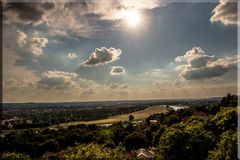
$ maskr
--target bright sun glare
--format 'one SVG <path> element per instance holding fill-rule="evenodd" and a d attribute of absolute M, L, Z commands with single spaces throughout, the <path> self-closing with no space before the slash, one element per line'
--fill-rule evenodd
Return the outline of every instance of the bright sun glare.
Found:
<path fill-rule="evenodd" d="M 125 14 L 125 18 L 128 25 L 128 26 L 133 27 L 134 27 L 138 26 L 141 21 L 141 18 L 139 13 L 135 10 L 130 10 L 132 11 L 127 11 Z"/>

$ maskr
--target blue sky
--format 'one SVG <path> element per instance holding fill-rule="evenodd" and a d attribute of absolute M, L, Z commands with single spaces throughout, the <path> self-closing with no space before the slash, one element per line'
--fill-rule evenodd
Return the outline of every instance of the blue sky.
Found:
<path fill-rule="evenodd" d="M 135 0 L 129 1 L 124 0 L 114 1 L 86 1 L 79 3 L 47 3 L 43 2 L 35 3 L 4 3 L 3 8 L 3 81 L 3 102 L 56 101 L 116 100 L 129 99 L 155 99 L 178 98 L 191 98 L 221 96 L 229 92 L 237 93 L 237 65 L 238 61 L 237 50 L 237 4 L 224 1 L 213 3 L 167 3 L 157 0 L 144 1 L 140 2 Z"/>

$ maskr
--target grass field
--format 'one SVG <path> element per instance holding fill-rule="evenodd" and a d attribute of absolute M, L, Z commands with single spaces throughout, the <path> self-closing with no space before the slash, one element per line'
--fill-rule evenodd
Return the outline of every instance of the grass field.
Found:
<path fill-rule="evenodd" d="M 129 115 L 133 115 L 134 116 L 134 120 L 139 120 L 144 119 L 150 116 L 151 115 L 158 113 L 163 113 L 167 112 L 165 106 L 159 105 L 157 106 L 153 106 L 140 111 L 130 113 L 126 114 L 111 116 L 105 119 L 90 121 L 80 121 L 65 123 L 58 125 L 64 127 L 65 127 L 73 125 L 84 124 L 104 124 L 113 123 L 121 121 L 128 121 L 129 119 Z"/>

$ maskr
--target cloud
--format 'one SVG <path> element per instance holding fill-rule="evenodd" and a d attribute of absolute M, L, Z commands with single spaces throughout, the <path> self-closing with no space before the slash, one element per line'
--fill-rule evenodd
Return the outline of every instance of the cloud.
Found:
<path fill-rule="evenodd" d="M 210 56 L 208 55 L 206 55 L 205 51 L 204 51 L 199 47 L 196 47 L 192 48 L 192 50 L 187 51 L 184 56 L 179 56 L 175 58 L 175 61 L 178 62 L 187 61 L 187 62 L 190 66 L 190 67 L 194 68 L 203 67 L 201 66 L 206 66 L 207 63 L 214 58 L 214 55 Z"/>
<path fill-rule="evenodd" d="M 232 0 L 220 0 L 220 3 L 214 8 L 212 12 L 213 14 L 210 20 L 212 23 L 216 22 L 220 22 L 224 24 L 225 25 L 234 25 L 238 24 L 238 16 L 237 9 L 238 5 L 237 1 L 233 2 Z"/>
<path fill-rule="evenodd" d="M 84 66 L 93 66 L 105 64 L 113 62 L 119 59 L 119 58 L 121 54 L 121 49 L 110 48 L 108 49 L 104 47 L 100 47 L 102 48 L 96 48 L 94 52 L 92 52 L 89 58 L 84 62 L 83 63 Z"/>
<path fill-rule="evenodd" d="M 163 77 L 167 76 L 166 73 L 164 73 L 162 69 L 158 68 L 152 68 L 154 69 L 150 69 L 146 72 L 144 74 L 149 76 L 158 77 Z"/>
<path fill-rule="evenodd" d="M 72 36 L 88 37 L 93 33 L 95 29 L 95 25 L 89 25 L 89 20 L 90 22 L 91 18 L 87 18 L 87 16 L 82 14 L 85 12 L 86 8 L 86 3 L 82 1 L 83 2 L 76 2 L 78 3 L 73 2 L 57 3 L 56 6 L 56 10 L 55 10 L 48 16 L 48 20 L 47 24 L 50 36 L 51 35 L 59 35 L 71 37 Z"/>
<path fill-rule="evenodd" d="M 77 57 L 76 53 L 68 53 L 68 58 L 71 60 L 73 60 L 77 58 Z"/>
<path fill-rule="evenodd" d="M 92 14 L 99 15 L 101 19 L 114 21 L 124 19 L 126 15 L 124 15 L 125 12 L 129 10 L 148 10 L 153 9 L 164 5 L 163 4 L 161 1 L 157 0 L 147 0 L 149 1 L 141 0 L 121 0 L 111 1 L 107 1 L 108 3 L 104 0 L 93 1 L 89 0 L 90 1 L 86 1 L 87 5 L 87 7 L 85 11 L 86 13 L 84 14 Z"/>
<path fill-rule="evenodd" d="M 91 80 L 88 80 L 83 78 L 79 78 L 78 82 L 79 80 L 79 85 L 82 86 L 84 86 L 86 88 L 94 88 L 99 87 L 99 83 L 98 85 L 95 81 Z"/>
<path fill-rule="evenodd" d="M 160 81 L 156 81 L 152 83 L 154 84 L 154 85 L 158 87 L 162 86 L 164 84 Z"/>
<path fill-rule="evenodd" d="M 181 76 L 180 78 L 176 79 L 173 83 L 172 85 L 175 87 L 179 87 L 183 86 L 185 81 L 184 80 Z"/>
<path fill-rule="evenodd" d="M 43 48 L 46 47 L 47 43 L 48 43 L 48 39 L 44 37 L 33 37 L 30 41 L 29 43 L 30 47 L 31 50 L 34 55 L 39 56 L 43 54 Z"/>
<path fill-rule="evenodd" d="M 18 34 L 17 38 L 17 42 L 20 48 L 21 47 L 22 47 L 27 43 L 26 38 L 27 40 L 27 35 L 23 32 L 18 30 L 17 32 Z"/>
<path fill-rule="evenodd" d="M 64 89 L 75 88 L 79 88 L 78 79 L 78 75 L 76 73 L 72 73 L 60 71 L 56 71 L 57 70 L 53 71 L 48 71 L 42 74 L 42 76 L 40 80 L 38 81 L 39 87 L 43 88 L 52 89 Z"/>
<path fill-rule="evenodd" d="M 83 90 L 82 94 L 85 95 L 92 95 L 96 93 L 94 89 L 90 88 Z"/>
<path fill-rule="evenodd" d="M 66 36 L 73 35 L 87 37 L 91 34 L 92 27 L 88 25 L 88 20 L 86 20 L 86 17 L 82 16 L 82 11 L 83 13 L 86 7 L 86 3 L 82 2 L 75 3 L 73 2 L 59 2 L 61 3 L 53 2 L 37 2 L 29 2 L 15 3 L 13 2 L 9 3 L 5 2 L 3 6 L 3 22 L 6 24 L 16 24 L 14 23 L 29 25 L 37 26 L 41 24 L 46 25 L 50 35 L 62 35 Z"/>
<path fill-rule="evenodd" d="M 122 89 L 123 90 L 128 88 L 128 85 L 124 84 L 120 84 L 115 82 L 112 83 L 108 86 L 112 89 Z"/>
<path fill-rule="evenodd" d="M 72 2 L 68 1 L 57 2 L 53 1 L 47 2 L 38 2 L 8 3 L 6 0 L 3 5 L 3 22 L 6 24 L 16 24 L 14 23 L 37 26 L 41 24 L 47 26 L 48 32 L 51 35 L 59 35 L 71 37 L 72 36 L 89 37 L 97 31 L 101 30 L 95 20 L 112 21 L 118 22 L 126 17 L 125 13 L 130 10 L 148 10 L 163 6 L 161 1 L 157 0 L 149 0 L 146 2 L 143 0 L 122 0 L 110 1 L 100 0 L 96 1 L 88 0 L 84 0 L 77 3 L 73 1 Z"/>
<path fill-rule="evenodd" d="M 12 2 L 10 3 L 4 3 L 3 8 L 3 21 L 8 24 L 15 23 L 30 24 L 34 25 L 38 25 L 42 23 L 46 22 L 47 15 L 49 11 L 50 11 L 54 8 L 55 4 L 46 2 L 46 3 L 35 2 L 21 3 L 16 3 Z"/>
<path fill-rule="evenodd" d="M 18 34 L 17 38 L 17 42 L 19 46 L 19 47 L 23 48 L 21 47 L 27 46 L 29 47 L 32 54 L 36 56 L 39 56 L 43 54 L 43 48 L 45 48 L 48 43 L 48 39 L 45 37 L 41 37 L 39 33 L 38 32 L 34 32 L 33 35 L 34 37 L 28 37 L 27 34 L 22 31 L 17 30 L 19 31 L 17 31 Z M 35 37 L 36 35 L 38 37 Z"/>
<path fill-rule="evenodd" d="M 117 83 L 111 83 L 110 86 L 111 89 L 117 89 L 119 86 L 119 84 Z"/>
<path fill-rule="evenodd" d="M 112 76 L 121 75 L 125 74 L 126 72 L 124 68 L 125 67 L 119 66 L 112 66 L 111 69 L 110 73 Z"/>
<path fill-rule="evenodd" d="M 181 71 L 180 75 L 183 79 L 188 80 L 192 80 L 207 79 L 216 78 L 222 76 L 227 72 L 232 69 L 237 68 L 238 58 L 237 56 L 227 57 L 218 59 L 213 55 L 208 55 L 199 47 L 195 47 L 191 50 L 186 52 L 184 56 L 180 56 L 176 57 L 175 61 L 178 62 L 187 62 L 187 64 L 181 65 L 176 68 Z"/>
<path fill-rule="evenodd" d="M 9 90 L 21 90 L 33 88 L 36 88 L 37 86 L 35 82 L 36 81 L 26 80 L 21 80 L 11 79 L 7 79 L 9 80 L 4 80 L 3 83 L 3 88 Z"/>
<path fill-rule="evenodd" d="M 127 89 L 128 87 L 128 85 L 124 84 L 123 85 L 122 84 L 120 88 L 123 89 Z"/>

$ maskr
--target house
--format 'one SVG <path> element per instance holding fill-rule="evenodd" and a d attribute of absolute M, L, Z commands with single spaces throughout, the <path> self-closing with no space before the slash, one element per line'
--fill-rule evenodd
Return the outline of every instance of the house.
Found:
<path fill-rule="evenodd" d="M 46 160 L 54 160 L 59 159 L 57 157 L 57 153 L 52 152 L 48 152 L 48 151 L 44 153 L 41 159 Z"/>
<path fill-rule="evenodd" d="M 153 160 L 155 156 L 155 154 L 152 150 L 144 149 L 140 148 L 142 149 L 137 150 L 136 153 L 136 158 L 138 159 Z"/>
<path fill-rule="evenodd" d="M 151 124 L 156 123 L 158 123 L 158 121 L 156 120 L 150 120 L 150 122 Z"/>

